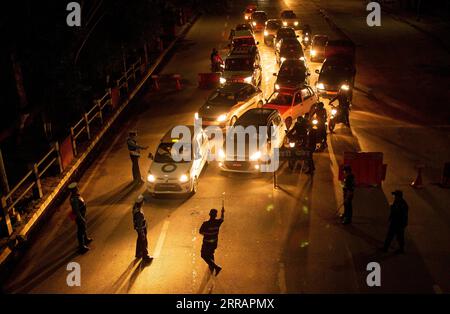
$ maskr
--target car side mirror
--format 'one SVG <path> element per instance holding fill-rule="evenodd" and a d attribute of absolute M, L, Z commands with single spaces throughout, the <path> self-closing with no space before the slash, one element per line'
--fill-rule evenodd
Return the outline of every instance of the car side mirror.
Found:
<path fill-rule="evenodd" d="M 273 76 L 277 76 L 277 73 L 273 73 Z"/>
<path fill-rule="evenodd" d="M 316 74 L 320 74 L 320 72 L 317 68 L 315 71 Z"/>
<path fill-rule="evenodd" d="M 149 153 L 148 158 L 148 159 L 153 160 L 154 160 L 154 157 L 152 153 Z"/>

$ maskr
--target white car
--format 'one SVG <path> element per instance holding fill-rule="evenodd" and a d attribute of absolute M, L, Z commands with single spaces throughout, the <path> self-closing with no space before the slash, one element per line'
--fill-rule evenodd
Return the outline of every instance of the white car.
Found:
<path fill-rule="evenodd" d="M 180 135 L 180 137 L 172 137 L 172 128 L 167 132 L 160 142 L 154 156 L 150 153 L 149 157 L 152 161 L 147 176 L 147 190 L 154 196 L 158 194 L 182 194 L 186 193 L 195 194 L 197 191 L 199 177 L 207 161 L 210 147 L 208 138 L 206 134 L 202 129 L 198 129 L 194 134 L 194 125 L 186 126 L 189 131 L 189 137 Z M 188 148 L 185 152 L 180 144 L 186 144 Z"/>

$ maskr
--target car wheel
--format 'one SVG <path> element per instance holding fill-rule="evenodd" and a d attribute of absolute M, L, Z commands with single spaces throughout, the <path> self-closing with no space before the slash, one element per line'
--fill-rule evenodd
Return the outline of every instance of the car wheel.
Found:
<path fill-rule="evenodd" d="M 238 117 L 234 116 L 230 119 L 230 126 L 233 126 L 237 120 L 237 118 Z"/>

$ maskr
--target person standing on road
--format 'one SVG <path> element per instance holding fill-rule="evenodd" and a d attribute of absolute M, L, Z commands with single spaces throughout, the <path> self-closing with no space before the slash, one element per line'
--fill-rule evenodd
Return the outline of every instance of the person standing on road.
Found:
<path fill-rule="evenodd" d="M 394 237 L 396 237 L 399 244 L 399 248 L 395 253 L 404 253 L 404 235 L 405 229 L 408 223 L 408 206 L 407 202 L 403 198 L 403 193 L 400 189 L 392 192 L 393 197 L 394 195 L 394 200 L 390 208 L 391 212 L 389 218 L 390 223 L 387 235 L 385 240 L 384 247 L 381 249 L 385 252 L 387 252 Z"/>
<path fill-rule="evenodd" d="M 72 182 L 68 187 L 71 192 L 70 201 L 72 209 L 72 215 L 74 216 L 77 227 L 77 237 L 79 245 L 79 251 L 82 255 L 91 249 L 87 246 L 93 239 L 88 237 L 87 234 L 86 208 L 86 204 L 84 200 L 81 196 L 79 190 L 77 182 Z"/>
<path fill-rule="evenodd" d="M 138 183 L 142 183 L 143 181 L 141 177 L 140 168 L 139 166 L 140 150 L 147 149 L 148 147 L 139 146 L 136 140 L 137 135 L 137 131 L 129 131 L 129 136 L 127 140 L 127 144 L 130 156 L 132 163 L 132 173 L 134 182 Z"/>
<path fill-rule="evenodd" d="M 135 256 L 138 259 L 142 258 L 144 262 L 150 262 L 154 257 L 149 256 L 148 252 L 147 229 L 147 225 L 145 217 L 143 211 L 142 207 L 144 200 L 142 193 L 136 200 L 132 210 L 133 216 L 133 226 L 137 233 L 136 251 Z"/>
<path fill-rule="evenodd" d="M 205 261 L 208 265 L 212 274 L 215 270 L 215 275 L 218 275 L 222 268 L 214 262 L 214 257 L 215 249 L 217 248 L 218 240 L 218 236 L 220 227 L 224 220 L 224 207 L 222 207 L 220 219 L 216 219 L 218 213 L 216 209 L 211 209 L 209 214 L 210 218 L 208 221 L 203 222 L 200 228 L 199 233 L 203 235 L 203 241 L 201 251 L 201 256 Z"/>
<path fill-rule="evenodd" d="M 342 223 L 345 224 L 350 224 L 352 221 L 353 210 L 352 205 L 353 196 L 355 185 L 355 179 L 350 166 L 349 165 L 345 165 L 343 170 L 344 170 L 343 192 L 344 206 L 344 213 L 342 216 L 343 220 Z"/>

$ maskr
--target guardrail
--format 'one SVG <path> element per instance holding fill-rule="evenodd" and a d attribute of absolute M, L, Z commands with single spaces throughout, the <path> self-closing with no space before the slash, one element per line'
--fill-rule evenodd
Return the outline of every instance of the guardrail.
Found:
<path fill-rule="evenodd" d="M 12 234 L 13 230 L 13 227 L 11 223 L 11 216 L 15 216 L 19 221 L 21 216 L 16 213 L 15 208 L 32 190 L 33 194 L 33 199 L 41 199 L 43 195 L 42 183 L 42 179 L 52 166 L 57 166 L 58 173 L 61 174 L 63 170 L 59 147 L 59 143 L 57 141 L 48 153 L 43 158 L 33 165 L 26 175 L 22 179 L 19 183 L 9 191 L 9 193 L 1 197 L 1 215 L 2 225 L 6 227 L 6 232 L 8 236 Z"/>

